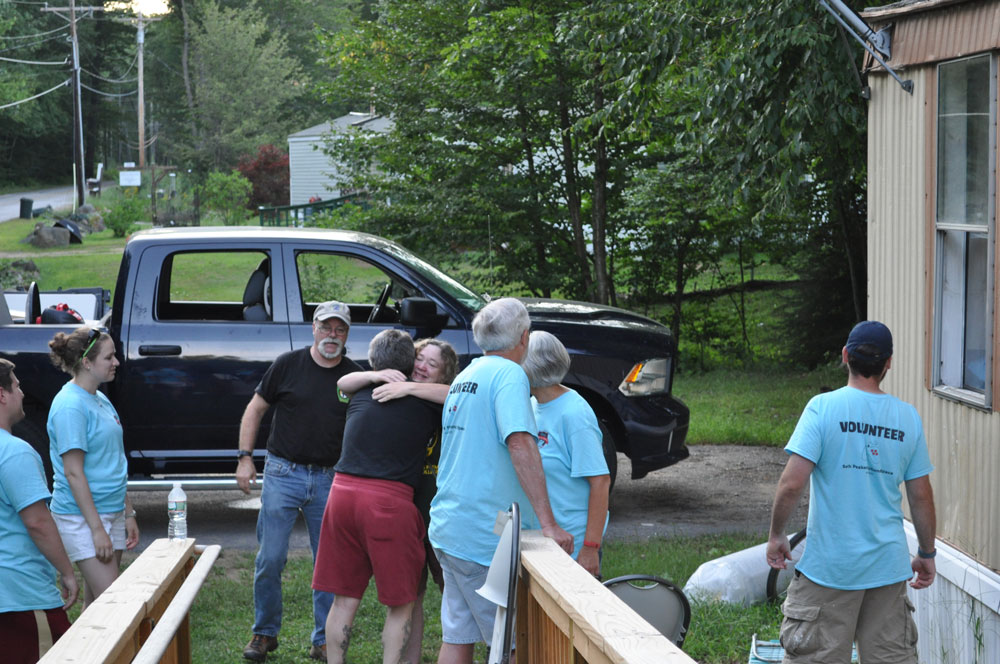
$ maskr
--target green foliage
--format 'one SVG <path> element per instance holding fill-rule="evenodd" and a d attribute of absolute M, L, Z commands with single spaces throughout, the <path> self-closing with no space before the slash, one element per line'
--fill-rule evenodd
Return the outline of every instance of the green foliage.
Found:
<path fill-rule="evenodd" d="M 252 190 L 252 183 L 238 171 L 234 170 L 229 173 L 214 171 L 209 174 L 204 185 L 202 197 L 202 204 L 208 209 L 219 215 L 223 221 L 224 225 L 238 225 L 244 222 L 248 215 L 247 208 Z"/>
<path fill-rule="evenodd" d="M 149 213 L 146 201 L 138 195 L 123 195 L 108 211 L 104 217 L 106 226 L 112 230 L 114 237 L 120 238 L 125 237 L 136 228 L 136 222 L 148 217 Z"/>
<path fill-rule="evenodd" d="M 253 153 L 260 144 L 284 144 L 288 133 L 301 128 L 302 114 L 293 111 L 299 98 L 306 94 L 308 79 L 300 62 L 291 55 L 286 34 L 270 25 L 267 14 L 252 1 L 234 6 L 210 0 L 197 3 L 180 3 L 182 11 L 172 13 L 160 39 L 151 44 L 152 53 L 163 52 L 163 62 L 173 60 L 178 66 L 172 72 L 181 76 L 165 82 L 162 97 L 167 104 L 166 118 L 171 128 L 163 149 L 198 172 L 234 168 L 242 155 Z"/>
<path fill-rule="evenodd" d="M 11 289 L 26 288 L 32 281 L 36 281 L 38 276 L 37 270 L 32 270 L 29 265 L 21 261 L 6 259 L 0 259 L 0 289 L 6 290 Z"/>

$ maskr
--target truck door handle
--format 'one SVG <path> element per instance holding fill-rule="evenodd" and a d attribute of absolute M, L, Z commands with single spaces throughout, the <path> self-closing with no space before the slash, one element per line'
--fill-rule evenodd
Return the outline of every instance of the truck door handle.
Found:
<path fill-rule="evenodd" d="M 138 347 L 140 356 L 162 356 L 181 355 L 181 346 L 177 345 L 142 345 Z"/>

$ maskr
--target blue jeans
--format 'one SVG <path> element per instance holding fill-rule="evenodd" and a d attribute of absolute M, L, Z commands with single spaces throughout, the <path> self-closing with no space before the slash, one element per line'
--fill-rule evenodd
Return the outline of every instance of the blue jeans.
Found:
<path fill-rule="evenodd" d="M 318 546 L 323 515 L 334 474 L 332 468 L 296 464 L 269 453 L 266 458 L 261 496 L 261 505 L 256 530 L 259 548 L 255 561 L 254 592 L 255 620 L 252 630 L 254 634 L 276 637 L 281 627 L 282 613 L 281 575 L 286 564 L 290 535 L 300 510 L 303 514 L 309 535 L 314 564 Z M 313 610 L 315 625 L 311 638 L 313 645 L 325 645 L 325 623 L 334 598 L 332 593 L 313 590 Z"/>

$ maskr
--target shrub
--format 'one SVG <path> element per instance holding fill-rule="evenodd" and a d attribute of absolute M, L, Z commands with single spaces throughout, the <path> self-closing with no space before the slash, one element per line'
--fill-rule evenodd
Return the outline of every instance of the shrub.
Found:
<path fill-rule="evenodd" d="M 146 212 L 146 202 L 139 195 L 126 193 L 104 216 L 105 225 L 111 229 L 115 237 L 125 237 L 135 229 L 135 223 L 142 219 Z"/>
<path fill-rule="evenodd" d="M 255 209 L 259 206 L 280 206 L 288 204 L 290 197 L 289 155 L 271 144 L 260 146 L 255 157 L 247 155 L 241 159 L 237 167 L 240 173 L 252 183 L 252 193 L 250 199 L 250 208 Z"/>
<path fill-rule="evenodd" d="M 247 214 L 247 206 L 252 188 L 251 182 L 238 171 L 234 170 L 228 174 L 217 171 L 210 173 L 205 183 L 202 204 L 207 208 L 220 215 L 225 225 L 237 225 L 245 221 Z"/>

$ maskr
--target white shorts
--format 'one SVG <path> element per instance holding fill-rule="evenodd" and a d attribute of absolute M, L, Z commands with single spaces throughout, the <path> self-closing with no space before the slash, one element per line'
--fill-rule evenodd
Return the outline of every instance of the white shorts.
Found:
<path fill-rule="evenodd" d="M 96 557 L 91 531 L 82 515 L 51 513 L 55 522 L 65 549 L 71 562 L 75 562 Z M 105 530 L 109 535 L 114 550 L 125 550 L 126 532 L 124 510 L 115 513 L 99 514 Z"/>

